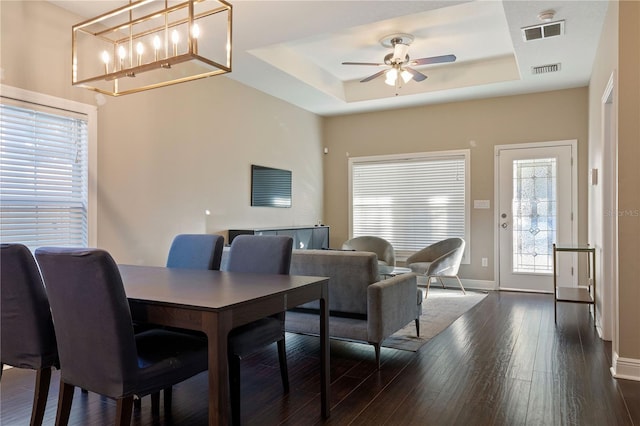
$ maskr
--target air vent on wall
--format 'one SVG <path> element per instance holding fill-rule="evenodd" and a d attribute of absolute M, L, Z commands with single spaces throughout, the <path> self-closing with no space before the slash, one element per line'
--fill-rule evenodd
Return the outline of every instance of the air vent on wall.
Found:
<path fill-rule="evenodd" d="M 556 72 L 560 71 L 561 66 L 560 62 L 555 64 L 550 64 L 538 66 L 534 66 L 531 68 L 534 75 L 548 73 Z"/>
<path fill-rule="evenodd" d="M 548 38 L 563 35 L 564 33 L 564 20 L 550 23 L 541 24 L 527 27 L 521 28 L 522 34 L 523 39 L 525 42 L 535 40 Z"/>

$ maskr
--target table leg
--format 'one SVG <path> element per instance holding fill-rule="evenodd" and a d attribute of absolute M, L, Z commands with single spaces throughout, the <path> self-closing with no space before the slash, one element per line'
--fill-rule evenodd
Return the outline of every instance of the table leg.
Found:
<path fill-rule="evenodd" d="M 230 315 L 226 313 L 219 313 L 209 312 L 203 314 L 203 331 L 207 334 L 208 342 L 208 373 L 209 393 L 208 397 L 209 413 L 209 426 L 231 424 L 229 393 L 228 366 L 227 351 L 227 337 L 231 327 Z"/>
<path fill-rule="evenodd" d="M 330 355 L 329 332 L 329 314 L 328 289 L 326 283 L 323 287 L 323 298 L 320 299 L 320 332 L 321 354 L 321 410 L 323 418 L 329 418 L 330 414 L 330 399 L 329 395 L 330 377 Z"/>

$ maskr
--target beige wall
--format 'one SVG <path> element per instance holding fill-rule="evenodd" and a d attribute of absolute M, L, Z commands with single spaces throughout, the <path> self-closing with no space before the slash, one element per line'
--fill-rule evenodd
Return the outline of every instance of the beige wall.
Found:
<path fill-rule="evenodd" d="M 640 312 L 638 308 L 640 301 L 640 220 L 638 213 L 640 209 L 640 31 L 640 1 L 620 1 L 619 11 L 618 102 L 618 171 L 619 175 L 618 198 L 620 212 L 630 212 L 619 217 L 619 351 L 618 355 L 625 358 L 634 359 L 639 363 L 636 367 L 640 377 Z"/>
<path fill-rule="evenodd" d="M 164 265 L 171 240 L 176 233 L 225 233 L 229 228 L 316 224 L 323 209 L 321 118 L 224 77 L 206 79 L 118 98 L 108 97 L 98 111 L 98 246 L 109 250 L 118 262 L 155 265 Z M 0 66 L 4 69 L 2 84 L 96 105 L 95 93 L 70 86 L 71 26 L 81 19 L 45 2 L 2 0 L 0 4 L 2 33 Z M 293 208 L 250 208 L 250 167 L 251 163 L 293 170 Z"/>
<path fill-rule="evenodd" d="M 37 1 L 27 1 L 1 0 L 0 5 L 0 26 L 2 33 L 0 40 L 0 66 L 2 70 L 2 83 L 15 87 L 90 104 L 95 104 L 94 95 L 89 91 L 71 87 L 71 27 L 81 19 L 47 2 Z"/>
<path fill-rule="evenodd" d="M 147 264 L 164 264 L 171 237 L 178 233 L 219 233 L 225 235 L 228 229 L 250 227 L 296 225 L 311 225 L 316 223 L 322 210 L 322 171 L 320 121 L 318 117 L 223 77 L 212 78 L 108 100 L 107 104 L 100 108 L 99 151 L 99 194 L 98 237 L 100 245 L 118 254 L 120 261 Z M 250 167 L 251 163 L 293 170 L 293 208 L 250 207 Z"/>
<path fill-rule="evenodd" d="M 611 308 L 614 325 L 612 332 L 614 359 L 614 368 L 618 374 L 640 376 L 640 312 L 638 308 L 640 301 L 640 287 L 638 280 L 640 265 L 637 258 L 640 251 L 640 193 L 637 188 L 640 183 L 640 104 L 640 31 L 637 26 L 640 21 L 640 1 L 611 1 L 594 63 L 594 69 L 589 88 L 589 148 L 590 154 L 589 167 L 600 169 L 605 180 L 590 190 L 590 233 L 596 237 L 596 246 L 606 245 L 608 241 L 618 242 L 610 249 L 618 252 L 618 259 L 613 259 L 611 271 L 603 271 L 601 282 L 604 288 L 611 287 Z M 602 96 L 612 74 L 616 76 L 613 94 L 613 108 L 617 115 L 617 123 L 613 122 L 614 134 L 608 139 L 603 128 L 604 116 L 602 104 Z M 617 176 L 617 205 L 613 205 L 613 212 L 602 211 L 608 197 L 606 176 Z M 607 155 L 612 155 L 617 161 L 617 170 L 608 170 Z M 618 267 L 618 289 L 611 281 Z M 616 365 L 616 357 L 620 357 L 624 361 Z M 616 217 L 618 229 L 616 234 L 615 223 Z M 604 251 L 603 258 L 609 254 Z"/>
<path fill-rule="evenodd" d="M 338 246 L 349 237 L 348 198 L 348 157 L 461 149 L 471 149 L 471 200 L 490 200 L 492 209 L 471 209 L 471 264 L 461 266 L 461 277 L 479 280 L 495 280 L 493 267 L 481 267 L 481 257 L 488 257 L 490 266 L 494 264 L 494 145 L 578 139 L 579 212 L 579 235 L 580 241 L 586 241 L 586 188 L 588 93 L 586 88 L 575 89 L 428 106 L 415 108 L 328 118 L 324 125 L 325 143 L 330 153 L 324 156 L 325 202 L 325 222 L 331 226 L 331 246 Z"/>

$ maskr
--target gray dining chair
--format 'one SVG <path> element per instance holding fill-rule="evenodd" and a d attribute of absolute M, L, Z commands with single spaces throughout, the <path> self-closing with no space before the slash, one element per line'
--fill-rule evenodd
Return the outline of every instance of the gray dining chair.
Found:
<path fill-rule="evenodd" d="M 56 425 L 66 425 L 69 421 L 74 390 L 76 386 L 116 400 L 116 425 L 130 425 L 134 395 L 143 396 L 151 393 L 157 400 L 160 390 L 185 380 L 207 369 L 208 364 L 206 340 L 197 337 L 162 329 L 155 329 L 135 334 L 128 302 L 118 267 L 110 255 L 104 250 L 80 248 L 38 248 L 36 252 L 36 258 L 40 266 L 49 298 L 55 331 L 58 338 L 58 350 L 60 359 L 61 377 Z"/>
<path fill-rule="evenodd" d="M 285 393 L 289 392 L 289 386 L 286 354 L 284 325 L 285 321 L 285 312 L 283 312 L 255 321 L 232 330 L 228 337 L 229 377 L 232 420 L 234 424 L 240 424 L 240 360 L 258 351 L 265 346 L 277 342 L 281 379 Z M 292 254 L 293 238 L 284 236 L 272 236 L 240 235 L 235 237 L 231 245 L 226 270 L 230 272 L 239 272 L 261 274 L 289 274 Z"/>
<path fill-rule="evenodd" d="M 0 244 L 0 380 L 2 376 L 2 368 L 5 364 L 18 368 L 31 369 L 36 371 L 36 377 L 30 425 L 41 425 L 44 417 L 52 370 L 59 367 L 56 338 L 46 291 L 34 257 L 26 246 L 19 244 Z"/>
<path fill-rule="evenodd" d="M 444 289 L 445 285 L 443 278 L 447 277 L 456 279 L 463 293 L 466 294 L 465 290 L 458 276 L 458 272 L 465 248 L 465 243 L 464 239 L 455 237 L 439 241 L 426 247 L 407 258 L 406 265 L 415 273 L 427 276 L 427 295 L 430 286 L 431 280 L 435 279 L 439 280 Z"/>
<path fill-rule="evenodd" d="M 351 250 L 372 252 L 376 254 L 380 265 L 389 266 L 395 266 L 395 252 L 391 243 L 383 238 L 375 236 L 359 236 L 348 240 L 342 244 L 342 250 Z"/>
<path fill-rule="evenodd" d="M 212 234 L 178 234 L 174 238 L 170 247 L 166 265 L 169 268 L 201 269 L 208 270 L 219 270 L 224 246 L 224 237 Z M 172 388 L 168 387 L 163 390 L 165 410 L 172 405 Z M 136 333 L 154 328 L 154 326 L 147 324 L 135 324 Z M 141 398 L 134 398 L 134 405 L 137 409 L 141 407 Z M 152 405 L 152 410 L 157 410 L 155 404 L 158 402 L 153 398 Z M 199 332 L 193 332 L 194 335 L 203 335 Z"/>
<path fill-rule="evenodd" d="M 207 234 L 179 234 L 173 239 L 168 256 L 166 266 L 170 268 L 204 269 L 215 270 L 219 270 L 220 266 L 224 243 L 224 239 L 221 235 Z"/>

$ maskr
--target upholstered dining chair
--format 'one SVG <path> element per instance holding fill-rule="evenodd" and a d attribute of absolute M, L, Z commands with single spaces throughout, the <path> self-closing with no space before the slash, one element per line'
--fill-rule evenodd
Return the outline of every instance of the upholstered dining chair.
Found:
<path fill-rule="evenodd" d="M 432 278 L 438 279 L 444 289 L 445 285 L 443 278 L 447 277 L 456 279 L 463 293 L 466 294 L 465 290 L 458 276 L 459 267 L 464 253 L 465 245 L 465 241 L 461 238 L 449 238 L 435 243 L 419 251 L 407 258 L 406 264 L 413 272 L 427 276 L 427 295 Z"/>
<path fill-rule="evenodd" d="M 149 394 L 157 396 L 160 390 L 185 380 L 207 369 L 207 345 L 204 339 L 167 330 L 155 329 L 135 334 L 128 302 L 118 268 L 111 256 L 105 250 L 80 248 L 38 248 L 36 252 L 36 258 L 40 266 L 49 297 L 54 326 L 58 340 L 58 350 L 60 359 L 61 377 L 56 425 L 66 425 L 69 420 L 75 385 L 87 390 L 116 400 L 116 425 L 130 425 L 134 395 L 143 396 Z"/>
<path fill-rule="evenodd" d="M 241 359 L 254 353 L 273 342 L 277 342 L 280 369 L 283 386 L 285 393 L 289 392 L 288 372 L 287 367 L 284 326 L 285 320 L 285 311 L 275 315 L 255 321 L 232 330 L 228 338 L 229 374 L 232 415 L 233 424 L 240 424 L 240 363 Z M 291 237 L 278 236 L 240 235 L 235 237 L 231 245 L 226 270 L 230 272 L 240 272 L 264 274 L 289 274 L 292 254 L 293 241 Z"/>
<path fill-rule="evenodd" d="M 4 364 L 19 368 L 36 370 L 36 379 L 30 425 L 42 425 L 49 389 L 52 367 L 59 368 L 59 364 L 56 340 L 48 299 L 35 259 L 27 247 L 21 244 L 1 244 L 0 252 L 0 379 Z"/>
<path fill-rule="evenodd" d="M 166 265 L 169 268 L 201 269 L 210 270 L 219 270 L 224 246 L 224 237 L 212 234 L 178 234 L 174 238 L 170 247 Z M 165 409 L 172 406 L 172 388 L 168 387 L 163 390 Z M 153 326 L 146 324 L 135 324 L 136 333 L 154 328 Z M 141 407 L 141 398 L 134 398 L 134 405 L 137 409 Z M 152 409 L 157 410 L 155 398 L 152 402 Z M 198 332 L 191 333 L 195 335 L 201 334 Z"/>
<path fill-rule="evenodd" d="M 374 236 L 360 236 L 348 240 L 343 243 L 342 249 L 347 250 L 351 250 L 372 252 L 377 255 L 379 264 L 391 266 L 395 266 L 395 252 L 392 244 L 388 241 L 382 238 Z"/>
<path fill-rule="evenodd" d="M 224 239 L 221 235 L 205 234 L 179 234 L 173 240 L 169 252 L 166 267 L 173 268 L 204 269 L 216 270 L 220 269 L 220 266 L 224 243 Z"/>

